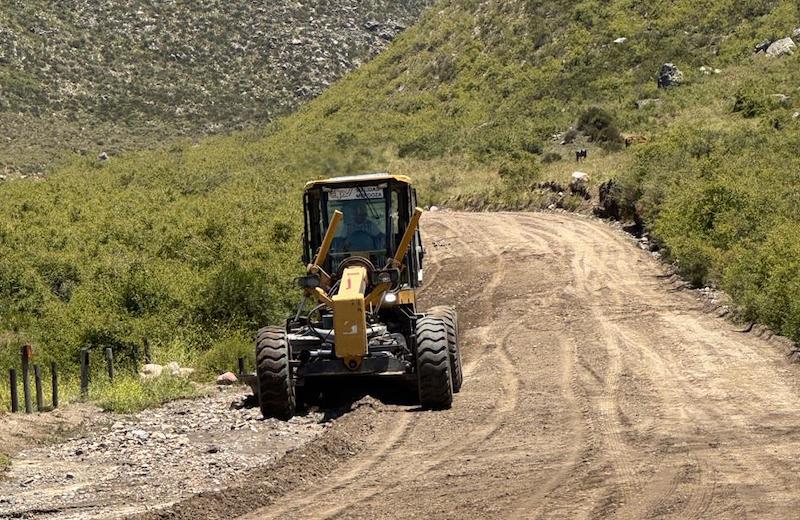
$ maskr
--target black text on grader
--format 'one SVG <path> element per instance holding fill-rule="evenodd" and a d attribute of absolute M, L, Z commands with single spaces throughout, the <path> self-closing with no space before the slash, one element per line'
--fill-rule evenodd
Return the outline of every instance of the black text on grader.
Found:
<path fill-rule="evenodd" d="M 420 406 L 429 409 L 445 409 L 451 406 L 454 392 L 460 391 L 462 377 L 456 309 L 447 306 L 435 307 L 424 313 L 417 312 L 415 291 L 421 284 L 424 251 L 418 227 L 422 210 L 416 207 L 416 194 L 408 177 L 383 174 L 369 174 L 311 182 L 306 185 L 304 196 L 305 222 L 303 253 L 308 273 L 298 281 L 305 294 L 297 312 L 281 327 L 267 327 L 258 331 L 256 339 L 256 386 L 263 416 L 288 420 L 306 397 L 322 388 L 335 389 L 337 380 L 355 378 L 379 378 L 417 388 Z"/>

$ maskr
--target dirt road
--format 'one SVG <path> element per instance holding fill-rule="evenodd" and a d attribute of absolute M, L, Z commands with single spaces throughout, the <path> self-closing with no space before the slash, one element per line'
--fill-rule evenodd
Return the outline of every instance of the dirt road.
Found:
<path fill-rule="evenodd" d="M 352 518 L 632 518 L 800 518 L 800 369 L 788 363 L 781 348 L 751 335 L 736 332 L 731 324 L 705 313 L 693 294 L 673 290 L 663 279 L 663 268 L 622 234 L 593 220 L 557 214 L 471 214 L 433 213 L 425 217 L 428 252 L 426 304 L 457 302 L 461 314 L 467 377 L 451 411 L 419 413 L 414 408 L 380 405 L 368 433 L 352 433 L 364 436 L 361 452 L 332 470 L 298 485 L 267 507 L 244 517 L 249 519 Z"/>

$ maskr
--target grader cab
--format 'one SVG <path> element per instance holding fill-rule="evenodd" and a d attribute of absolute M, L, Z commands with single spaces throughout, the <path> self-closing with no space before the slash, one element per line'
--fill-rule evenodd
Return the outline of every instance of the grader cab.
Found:
<path fill-rule="evenodd" d="M 262 328 L 256 335 L 256 386 L 263 416 L 287 420 L 295 414 L 296 409 L 321 391 L 334 392 L 343 380 L 379 378 L 389 384 L 410 383 L 422 407 L 429 409 L 449 408 L 463 381 L 459 350 L 457 313 L 453 307 L 441 306 L 420 314 L 416 305 L 416 289 L 422 284 L 424 251 L 419 230 L 422 210 L 416 207 L 416 193 L 409 178 L 385 173 L 335 178 L 307 183 L 303 197 L 305 221 L 302 258 L 307 266 L 305 275 L 297 280 L 304 294 L 296 312 L 283 326 Z"/>

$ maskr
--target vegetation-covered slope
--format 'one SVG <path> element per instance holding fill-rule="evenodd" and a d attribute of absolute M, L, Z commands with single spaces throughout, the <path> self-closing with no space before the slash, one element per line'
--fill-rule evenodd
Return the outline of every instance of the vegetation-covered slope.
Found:
<path fill-rule="evenodd" d="M 746 314 L 796 338 L 800 337 L 800 294 L 798 118 L 793 117 L 799 76 L 797 55 L 770 59 L 752 52 L 758 41 L 790 35 L 799 22 L 797 3 L 784 0 L 639 2 L 621 1 L 494 1 L 444 0 L 373 62 L 353 73 L 292 116 L 257 131 L 128 155 L 105 163 L 78 156 L 43 183 L 14 183 L 0 187 L 0 329 L 10 330 L 10 344 L 29 337 L 55 356 L 71 359 L 78 347 L 112 345 L 130 353 L 145 335 L 162 352 L 211 352 L 206 359 L 247 348 L 247 336 L 257 325 L 279 319 L 293 300 L 290 279 L 299 267 L 299 189 L 307 178 L 364 170 L 387 169 L 416 176 L 426 201 L 461 207 L 538 208 L 547 198 L 534 184 L 549 180 L 564 181 L 575 165 L 567 159 L 577 146 L 589 146 L 590 158 L 579 167 L 592 174 L 593 183 L 616 177 L 623 203 L 643 216 L 676 263 L 699 284 L 716 282 L 735 296 Z M 558 144 L 593 105 L 609 115 L 612 128 L 645 136 L 648 142 L 626 149 L 615 141 L 589 143 L 580 135 L 575 144 Z M 673 62 L 686 74 L 683 86 L 657 90 L 655 76 L 663 62 Z M 638 109 L 638 99 L 660 100 Z M 707 76 L 700 66 L 721 70 Z"/>
<path fill-rule="evenodd" d="M 4 130 L 0 143 L 0 164 L 27 172 L 45 171 L 63 150 L 80 150 L 94 157 L 103 151 L 113 153 L 152 145 L 166 139 L 214 134 L 261 124 L 283 115 L 380 51 L 431 2 L 424 0 L 266 2 L 203 0 L 69 1 L 9 0 L 0 4 L 0 125 Z"/>

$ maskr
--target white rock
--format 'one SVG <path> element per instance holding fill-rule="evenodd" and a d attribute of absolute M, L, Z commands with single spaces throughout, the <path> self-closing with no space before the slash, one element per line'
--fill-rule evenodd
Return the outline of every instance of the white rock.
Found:
<path fill-rule="evenodd" d="M 430 209 L 431 212 L 434 212 L 439 211 L 439 208 L 436 206 L 431 206 Z"/>
<path fill-rule="evenodd" d="M 790 55 L 794 52 L 796 45 L 792 38 L 788 37 L 783 39 L 782 39 L 775 42 L 770 45 L 766 52 L 767 55 L 771 57 L 779 57 L 785 55 Z"/>
<path fill-rule="evenodd" d="M 177 377 L 180 375 L 181 368 L 179 364 L 176 362 L 169 362 L 171 363 L 167 364 L 165 368 L 172 376 Z"/>
<path fill-rule="evenodd" d="M 178 377 L 185 379 L 189 378 L 194 374 L 196 370 L 192 368 L 181 368 L 179 372 Z"/>
<path fill-rule="evenodd" d="M 659 86 L 663 88 L 677 86 L 683 83 L 684 79 L 683 73 L 677 66 L 672 63 L 664 63 L 659 70 L 658 81 Z"/>
<path fill-rule="evenodd" d="M 628 40 L 628 38 L 624 37 L 620 37 L 614 40 L 615 45 L 616 44 L 623 44 L 627 42 Z"/>
<path fill-rule="evenodd" d="M 142 367 L 139 373 L 142 379 L 152 379 L 160 377 L 164 371 L 164 367 L 160 365 L 154 364 L 147 364 Z"/>
<path fill-rule="evenodd" d="M 150 436 L 150 435 L 147 431 L 135 429 L 130 431 L 126 436 L 127 438 L 139 440 L 143 441 L 147 440 Z"/>
<path fill-rule="evenodd" d="M 215 380 L 217 385 L 225 386 L 235 384 L 238 380 L 237 376 L 231 372 L 226 373 L 222 374 Z"/>
<path fill-rule="evenodd" d="M 588 173 L 578 171 L 572 172 L 571 180 L 571 184 L 578 183 L 587 184 L 590 178 Z"/>

